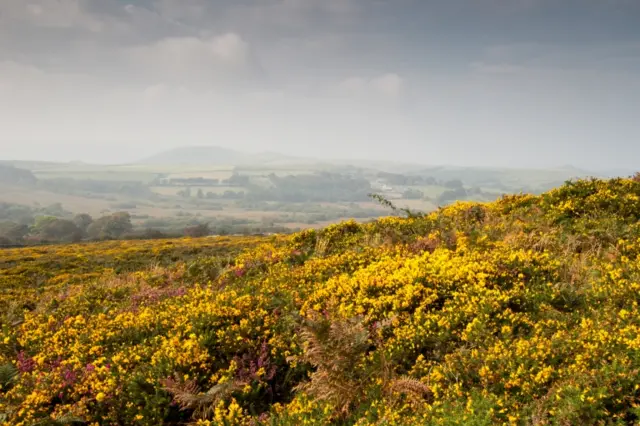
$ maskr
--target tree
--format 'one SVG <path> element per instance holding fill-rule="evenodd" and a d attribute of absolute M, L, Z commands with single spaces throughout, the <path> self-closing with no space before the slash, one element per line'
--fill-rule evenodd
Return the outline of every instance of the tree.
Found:
<path fill-rule="evenodd" d="M 424 178 L 424 183 L 428 185 L 437 185 L 438 183 L 437 179 L 436 179 L 433 177 L 429 176 L 429 177 Z"/>
<path fill-rule="evenodd" d="M 184 198 L 190 198 L 192 194 L 191 193 L 191 188 L 186 188 L 177 192 L 177 195 Z"/>
<path fill-rule="evenodd" d="M 133 228 L 130 214 L 126 212 L 119 212 L 106 216 L 104 216 L 96 220 L 88 227 L 87 232 L 90 237 L 94 239 L 111 239 L 120 237 L 127 232 L 131 232 Z"/>
<path fill-rule="evenodd" d="M 5 220 L 22 224 L 29 225 L 33 224 L 35 220 L 33 216 L 34 212 L 32 208 L 22 205 L 8 203 L 4 202 L 0 202 L 0 221 Z"/>
<path fill-rule="evenodd" d="M 468 195 L 464 188 L 459 188 L 457 189 L 449 190 L 442 193 L 438 198 L 438 203 L 443 205 L 455 201 L 463 199 Z"/>
<path fill-rule="evenodd" d="M 40 237 L 41 240 L 48 241 L 53 241 L 76 242 L 82 240 L 82 231 L 70 220 L 54 218 L 51 220 L 44 220 L 39 223 L 35 230 L 35 234 Z"/>
<path fill-rule="evenodd" d="M 453 179 L 455 180 L 450 180 L 444 183 L 444 186 L 451 189 L 463 189 L 463 183 L 462 181 L 458 179 Z"/>
<path fill-rule="evenodd" d="M 0 222 L 0 237 L 15 243 L 17 242 L 21 242 L 25 236 L 29 233 L 29 227 L 26 225 L 13 222 Z"/>
<path fill-rule="evenodd" d="M 84 233 L 87 229 L 89 225 L 93 222 L 93 218 L 88 214 L 84 213 L 80 213 L 82 214 L 77 214 L 73 219 L 74 224 Z"/>
<path fill-rule="evenodd" d="M 202 189 L 200 189 L 202 188 L 198 189 L 197 193 L 197 197 L 198 199 L 202 199 L 204 198 L 204 194 Z"/>
<path fill-rule="evenodd" d="M 39 216 L 35 218 L 35 222 L 31 229 L 34 234 L 40 233 L 39 232 L 39 230 L 45 227 L 50 223 L 58 219 L 54 216 L 50 216 L 46 215 L 48 216 Z"/>
<path fill-rule="evenodd" d="M 245 186 L 249 184 L 250 180 L 249 176 L 247 175 L 241 175 L 234 172 L 229 178 L 223 181 L 224 184 L 235 186 Z"/>

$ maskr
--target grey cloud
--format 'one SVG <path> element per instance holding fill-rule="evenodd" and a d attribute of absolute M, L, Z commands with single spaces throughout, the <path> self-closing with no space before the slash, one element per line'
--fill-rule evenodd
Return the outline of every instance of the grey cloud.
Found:
<path fill-rule="evenodd" d="M 132 47 L 127 49 L 126 54 L 129 61 L 148 79 L 165 83 L 183 85 L 214 85 L 229 84 L 242 79 L 249 79 L 258 68 L 248 43 L 235 33 L 229 33 L 208 37 L 176 37 L 162 39 L 152 44 Z"/>
<path fill-rule="evenodd" d="M 632 141 L 640 132 L 634 112 L 640 109 L 640 2 L 619 0 L 265 0 L 0 0 L 0 114 L 6 119 L 0 137 L 4 155 L 27 156 L 36 149 L 51 157 L 74 151 L 79 157 L 110 161 L 135 159 L 153 150 L 184 144 L 219 144 L 253 150 L 283 150 L 298 154 L 409 159 L 437 163 L 524 165 L 574 162 L 580 165 L 631 163 L 640 150 Z M 609 143 L 614 147 L 601 156 L 596 151 Z M 51 145 L 74 147 L 66 151 L 47 148 Z"/>
<path fill-rule="evenodd" d="M 395 98 L 401 96 L 403 90 L 404 82 L 403 78 L 394 73 L 390 73 L 371 78 L 355 77 L 351 77 L 344 80 L 339 84 L 339 88 L 346 93 L 359 96 L 362 95 L 367 95 L 371 93 L 388 97 Z"/>
<path fill-rule="evenodd" d="M 37 27 L 60 28 L 71 28 L 76 27 L 85 29 L 94 32 L 100 32 L 103 28 L 102 23 L 96 18 L 85 12 L 82 1 L 77 0 L 41 0 L 34 2 L 27 2 L 15 0 L 5 0 L 0 7 L 0 15 L 5 22 L 11 22 L 23 25 L 32 25 Z"/>

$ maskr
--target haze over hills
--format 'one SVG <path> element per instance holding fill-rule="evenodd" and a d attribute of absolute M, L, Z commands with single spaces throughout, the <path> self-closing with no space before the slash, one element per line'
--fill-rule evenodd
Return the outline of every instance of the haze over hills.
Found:
<path fill-rule="evenodd" d="M 249 152 L 217 146 L 185 146 L 163 151 L 136 162 L 133 164 L 153 165 L 226 166 L 230 165 L 239 166 L 282 165 L 338 165 L 342 166 L 347 165 L 405 173 L 428 173 L 439 177 L 451 179 L 459 178 L 463 175 L 471 173 L 475 175 L 479 173 L 490 178 L 494 175 L 502 174 L 506 170 L 525 175 L 531 172 L 545 170 L 556 179 L 568 179 L 589 176 L 599 177 L 616 176 L 628 176 L 634 172 L 630 170 L 589 170 L 568 164 L 555 167 L 523 168 L 508 169 L 503 167 L 466 167 L 453 164 L 438 165 L 417 161 L 411 163 L 386 160 L 367 160 L 352 158 L 318 159 L 311 157 L 298 157 L 271 151 L 267 152 Z"/>
<path fill-rule="evenodd" d="M 300 159 L 273 152 L 251 153 L 215 146 L 188 146 L 176 148 L 161 152 L 141 160 L 137 164 L 162 165 L 237 165 L 275 163 L 289 161 L 302 161 Z"/>
<path fill-rule="evenodd" d="M 341 158 L 337 157 L 332 159 L 294 156 L 272 151 L 256 152 L 249 152 L 218 146 L 202 146 L 187 146 L 166 150 L 134 162 L 134 164 L 149 165 L 173 165 L 208 166 L 232 165 L 236 166 L 269 165 L 313 164 L 318 165 L 348 165 L 384 169 L 390 171 L 408 173 L 422 173 L 427 172 L 449 178 L 459 178 L 461 174 L 478 172 L 488 175 L 504 172 L 507 168 L 501 167 L 478 167 L 459 166 L 454 164 L 434 165 L 425 161 L 405 162 L 386 160 L 367 160 L 355 158 Z M 576 177 L 593 176 L 599 177 L 614 176 L 624 176 L 632 174 L 633 170 L 588 170 L 567 164 L 555 167 L 523 168 L 515 168 L 511 170 L 525 174 L 532 171 L 547 170 L 560 178 L 568 179 Z"/>
<path fill-rule="evenodd" d="M 355 158 L 341 158 L 337 157 L 333 159 L 295 156 L 272 151 L 250 152 L 218 146 L 199 145 L 179 147 L 159 152 L 131 163 L 116 163 L 109 165 L 99 165 L 82 161 L 57 162 L 24 160 L 0 160 L 0 164 L 7 164 L 34 171 L 56 170 L 62 168 L 90 172 L 100 170 L 122 171 L 141 166 L 155 166 L 154 168 L 170 166 L 174 169 L 181 166 L 202 168 L 213 167 L 238 167 L 261 168 L 267 167 L 279 168 L 292 166 L 309 168 L 309 170 L 333 170 L 348 167 L 414 175 L 426 175 L 441 179 L 460 179 L 464 181 L 472 181 L 480 185 L 499 181 L 520 186 L 530 184 L 536 181 L 543 181 L 557 185 L 569 179 L 591 177 L 603 178 L 634 175 L 635 170 L 622 168 L 610 169 L 579 168 L 569 164 L 552 167 L 520 168 L 490 167 L 477 166 L 473 167 L 453 164 L 433 164 L 419 159 L 412 163 L 389 160 L 367 160 Z M 510 176 L 509 182 L 505 182 L 505 172 Z"/>

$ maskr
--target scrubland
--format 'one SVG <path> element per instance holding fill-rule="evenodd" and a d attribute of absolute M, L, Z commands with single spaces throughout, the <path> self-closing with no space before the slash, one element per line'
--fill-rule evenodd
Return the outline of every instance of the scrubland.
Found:
<path fill-rule="evenodd" d="M 1 329 L 0 334 L 0 418 L 12 425 L 57 424 L 120 425 L 196 424 L 201 425 L 494 425 L 637 424 L 640 417 L 640 315 L 640 182 L 630 179 L 598 180 L 578 180 L 541 195 L 512 195 L 491 203 L 457 203 L 428 214 L 383 218 L 368 224 L 348 222 L 286 236 L 216 238 L 98 243 L 0 250 Z"/>

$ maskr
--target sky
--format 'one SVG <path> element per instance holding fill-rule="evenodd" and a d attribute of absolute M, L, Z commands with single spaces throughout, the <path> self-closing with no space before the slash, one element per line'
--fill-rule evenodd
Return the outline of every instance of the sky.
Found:
<path fill-rule="evenodd" d="M 173 147 L 211 145 L 253 152 L 273 151 L 300 156 L 398 161 L 436 165 L 520 167 L 551 167 L 568 164 L 593 169 L 640 167 L 640 0 L 95 0 L 0 0 L 0 158 L 109 163 L 131 162 Z"/>

